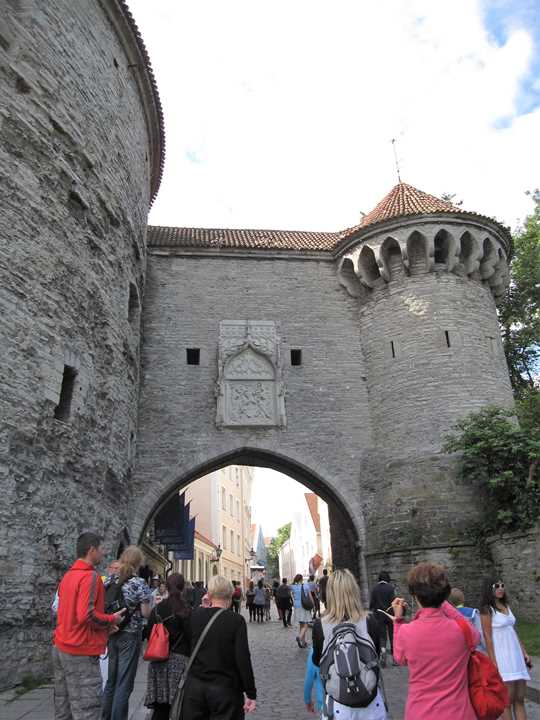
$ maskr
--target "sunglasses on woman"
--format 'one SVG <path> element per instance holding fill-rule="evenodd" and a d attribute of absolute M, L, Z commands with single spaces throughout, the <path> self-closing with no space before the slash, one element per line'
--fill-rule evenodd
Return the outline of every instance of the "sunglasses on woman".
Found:
<path fill-rule="evenodd" d="M 492 585 L 492 589 L 503 589 L 505 588 L 505 584 L 502 582 L 497 582 Z"/>

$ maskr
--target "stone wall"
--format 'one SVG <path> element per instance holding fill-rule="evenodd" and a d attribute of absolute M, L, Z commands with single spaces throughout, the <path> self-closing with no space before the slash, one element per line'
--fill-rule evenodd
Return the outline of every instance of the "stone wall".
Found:
<path fill-rule="evenodd" d="M 370 445 L 370 423 L 364 364 L 359 340 L 356 302 L 343 291 L 336 280 L 334 265 L 330 259 L 225 255 L 215 256 L 179 255 L 158 249 L 150 251 L 143 318 L 144 334 L 137 465 L 134 477 L 132 534 L 140 534 L 158 502 L 177 485 L 186 483 L 198 472 L 208 471 L 208 463 L 223 457 L 239 463 L 235 454 L 248 447 L 254 456 L 258 450 L 279 459 L 331 504 L 337 500 L 340 508 L 337 517 L 348 516 L 342 537 L 336 528 L 338 545 L 346 537 L 345 528 L 351 526 L 356 538 L 363 536 L 359 469 L 364 449 Z M 216 427 L 216 383 L 218 376 L 219 325 L 221 320 L 273 320 L 279 326 L 287 426 L 283 427 Z M 187 348 L 200 349 L 200 365 L 186 364 Z M 291 366 L 290 349 L 302 349 L 302 365 Z M 347 541 L 349 562 L 356 564 L 354 542 Z M 259 455 L 254 464 L 264 464 Z"/>
<path fill-rule="evenodd" d="M 0 628 L 4 661 L 0 670 L 0 686 L 13 683 L 25 673 L 37 675 L 47 672 L 50 644 L 50 604 L 60 575 L 74 559 L 76 536 L 89 528 L 105 534 L 108 555 L 116 551 L 116 538 L 126 523 L 127 501 L 136 433 L 139 368 L 140 310 L 144 282 L 146 218 L 151 194 L 149 135 L 143 101 L 130 62 L 137 53 L 136 44 L 127 51 L 112 23 L 112 10 L 118 11 L 117 2 L 53 0 L 48 3 L 0 1 L 0 192 L 0 375 L 2 387 L 0 395 Z M 72 390 L 71 409 L 65 394 L 63 408 L 58 409 L 66 365 L 71 373 L 63 385 Z"/>
<path fill-rule="evenodd" d="M 488 544 L 493 558 L 495 575 L 497 579 L 502 579 L 505 583 L 513 612 L 520 619 L 530 622 L 538 622 L 538 598 L 540 594 L 540 572 L 538 559 L 540 558 L 540 527 L 527 532 L 508 534 L 490 538 Z"/>

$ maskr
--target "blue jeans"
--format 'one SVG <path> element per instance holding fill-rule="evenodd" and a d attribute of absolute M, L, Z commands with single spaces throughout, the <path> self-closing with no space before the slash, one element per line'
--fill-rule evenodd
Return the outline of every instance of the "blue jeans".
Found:
<path fill-rule="evenodd" d="M 103 696 L 102 720 L 127 720 L 128 714 L 129 698 L 132 692 L 137 669 L 141 645 L 141 632 L 130 632 L 122 631 L 117 634 L 111 635 L 108 642 L 108 654 L 109 658 L 108 677 Z"/>

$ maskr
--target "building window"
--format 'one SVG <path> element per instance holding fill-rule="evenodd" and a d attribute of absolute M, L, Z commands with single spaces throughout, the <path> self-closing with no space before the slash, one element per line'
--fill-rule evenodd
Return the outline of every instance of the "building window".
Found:
<path fill-rule="evenodd" d="M 300 349 L 290 349 L 291 366 L 301 366 L 302 364 L 302 350 Z"/>
<path fill-rule="evenodd" d="M 233 530 L 230 530 L 230 547 L 231 553 L 234 553 L 234 534 Z"/>
<path fill-rule="evenodd" d="M 223 549 L 226 550 L 227 548 L 227 530 L 225 526 L 222 526 L 222 541 Z"/>
<path fill-rule="evenodd" d="M 222 509 L 226 511 L 227 507 L 226 502 L 226 492 L 225 488 L 222 488 L 221 493 L 222 505 Z"/>
<path fill-rule="evenodd" d="M 55 419 L 65 422 L 68 422 L 71 412 L 71 407 L 75 382 L 77 375 L 77 370 L 71 366 L 65 365 L 64 368 L 59 401 L 54 411 L 54 415 Z"/>
<path fill-rule="evenodd" d="M 240 520 L 240 503 L 238 499 L 236 502 L 236 514 L 237 520 Z"/>
<path fill-rule="evenodd" d="M 241 555 L 241 543 L 240 536 L 241 535 L 237 534 L 237 553 L 240 557 Z"/>
<path fill-rule="evenodd" d="M 200 348 L 186 348 L 186 361 L 188 365 L 200 365 Z"/>
<path fill-rule="evenodd" d="M 231 515 L 232 517 L 233 515 L 233 498 L 232 494 L 229 494 L 229 511 Z"/>
<path fill-rule="evenodd" d="M 128 309 L 128 321 L 131 326 L 135 329 L 135 325 L 138 324 L 139 314 L 139 299 L 137 289 L 134 283 L 130 283 L 129 286 Z"/>

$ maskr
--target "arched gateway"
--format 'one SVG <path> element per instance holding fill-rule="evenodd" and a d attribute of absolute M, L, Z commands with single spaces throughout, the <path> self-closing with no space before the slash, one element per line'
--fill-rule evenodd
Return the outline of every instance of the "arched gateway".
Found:
<path fill-rule="evenodd" d="M 148 523 L 162 504 L 171 496 L 190 483 L 205 475 L 228 465 L 244 465 L 269 468 L 285 474 L 304 485 L 319 496 L 328 504 L 330 525 L 337 530 L 332 537 L 332 555 L 336 566 L 349 568 L 358 577 L 365 576 L 365 569 L 361 566 L 360 537 L 363 533 L 363 527 L 357 525 L 358 519 L 351 516 L 346 498 L 342 497 L 330 483 L 320 476 L 312 469 L 284 455 L 259 448 L 241 447 L 188 470 L 172 479 L 164 477 L 162 483 L 152 485 L 151 489 L 138 503 L 132 526 L 134 535 L 141 543 Z M 161 497 L 156 501 L 156 490 L 161 490 Z M 287 504 L 287 497 L 283 497 L 283 504 Z"/>

